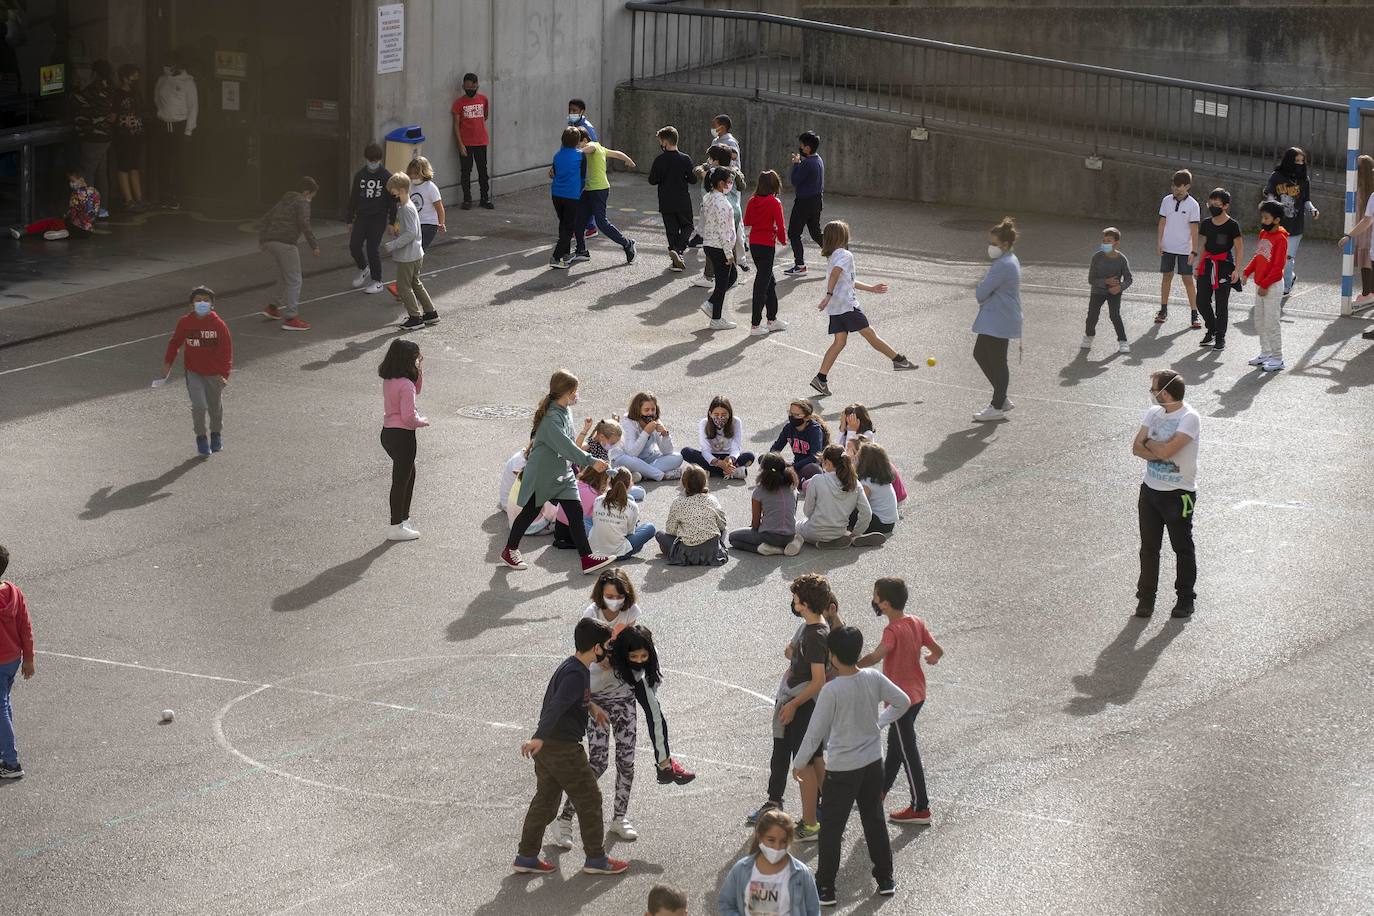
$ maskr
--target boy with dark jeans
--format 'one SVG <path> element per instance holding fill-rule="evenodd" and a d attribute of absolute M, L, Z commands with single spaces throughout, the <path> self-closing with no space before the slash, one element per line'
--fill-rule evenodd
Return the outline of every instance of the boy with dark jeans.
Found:
<path fill-rule="evenodd" d="M 1083 350 L 1091 349 L 1100 315 L 1102 305 L 1107 303 L 1110 320 L 1117 335 L 1118 353 L 1128 353 L 1130 349 L 1121 315 L 1121 297 L 1123 292 L 1131 286 L 1133 279 L 1126 256 L 1118 250 L 1121 237 L 1120 229 L 1109 227 L 1103 230 L 1099 251 L 1091 259 L 1088 277 L 1090 292 L 1084 338 L 1081 344 Z"/>
<path fill-rule="evenodd" d="M 912 706 L 889 727 L 884 770 L 883 789 L 884 795 L 891 791 L 899 771 L 905 771 L 911 796 L 910 806 L 888 815 L 893 823 L 927 825 L 931 819 L 925 775 L 914 730 L 914 723 L 926 697 L 925 675 L 921 667 L 922 647 L 930 650 L 924 660 L 931 665 L 937 664 L 944 653 L 921 619 L 904 613 L 909 591 L 903 579 L 896 577 L 884 577 L 875 582 L 871 603 L 875 614 L 888 619 L 879 646 L 859 661 L 859 667 L 867 668 L 881 661 L 884 674 L 907 694 Z"/>
<path fill-rule="evenodd" d="M 1197 571 L 1191 524 L 1196 502 L 1196 480 L 1200 417 L 1192 407 L 1184 402 L 1185 384 L 1181 376 L 1171 369 L 1151 373 L 1150 392 L 1157 405 L 1147 410 L 1132 444 L 1132 454 L 1147 462 L 1137 504 L 1141 542 L 1136 616 L 1149 617 L 1153 612 L 1159 573 L 1159 557 L 1166 529 L 1176 557 L 1176 602 L 1170 616 L 1183 619 L 1193 614 Z"/>
<path fill-rule="evenodd" d="M 477 168 L 481 206 L 485 209 L 494 209 L 490 194 L 488 171 L 488 154 L 489 136 L 486 123 L 490 113 L 490 103 L 485 95 L 478 92 L 479 80 L 474 72 L 464 74 L 462 85 L 463 95 L 454 101 L 451 107 L 454 132 L 460 158 L 461 183 L 463 198 L 461 208 L 466 211 L 472 208 L 471 179 L 474 164 Z"/>
<path fill-rule="evenodd" d="M 552 204 L 559 223 L 557 241 L 550 263 L 551 268 L 567 270 L 574 237 L 579 250 L 585 250 L 585 237 L 581 217 L 581 196 L 586 174 L 586 160 L 579 148 L 582 136 L 578 128 L 570 126 L 563 129 L 560 149 L 554 156 L 549 172 Z"/>
<path fill-rule="evenodd" d="M 585 220 L 589 217 L 605 237 L 623 248 L 627 263 L 632 263 L 635 257 L 635 242 L 625 238 L 610 221 L 606 213 L 610 187 L 607 173 L 608 159 L 618 159 L 632 169 L 636 166 L 633 159 L 622 151 L 610 149 L 590 140 L 586 129 L 578 128 L 583 139 L 579 147 L 586 160 L 585 182 L 581 202 L 581 221 L 585 226 Z M 575 251 L 572 261 L 589 260 L 589 254 L 584 246 Z"/>
<path fill-rule="evenodd" d="M 817 153 L 821 138 L 814 132 L 809 130 L 799 136 L 799 153 L 793 154 L 789 181 L 793 186 L 795 197 L 788 224 L 788 232 L 794 255 L 794 266 L 783 271 L 786 276 L 796 277 L 805 276 L 806 270 L 802 230 L 806 230 L 817 245 L 822 244 L 822 230 L 820 216 L 823 209 L 824 163 Z"/>
<path fill-rule="evenodd" d="M 383 292 L 380 247 L 387 226 L 395 221 L 397 204 L 395 198 L 385 189 L 391 174 L 383 164 L 383 151 L 379 144 L 369 143 L 364 150 L 365 166 L 357 172 L 353 178 L 346 207 L 345 222 L 350 228 L 350 252 L 359 271 L 351 284 L 355 288 L 365 287 L 364 293 L 375 294 Z"/>
<path fill-rule="evenodd" d="M 538 855 L 546 827 L 557 817 L 564 792 L 578 811 L 583 844 L 587 857 L 582 871 L 589 874 L 621 874 L 629 868 L 626 862 L 610 858 L 605 853 L 601 794 L 583 744 L 589 712 L 604 728 L 610 723 L 607 714 L 590 699 L 590 666 L 605 659 L 607 642 L 613 637 L 611 627 L 600 619 L 582 618 L 574 629 L 575 653 L 561 664 L 549 682 L 542 704 L 539 722 L 531 740 L 522 744 L 521 755 L 534 760 L 537 788 L 525 818 L 514 867 L 516 873 L 550 873 L 558 868 Z"/>
<path fill-rule="evenodd" d="M 21 778 L 24 774 L 19 759 L 14 735 L 10 694 L 16 674 L 21 674 L 25 681 L 35 675 L 34 652 L 31 623 L 22 591 L 13 583 L 0 580 L 0 779 Z M 9 561 L 9 551 L 0 544 L 0 577 L 6 571 Z"/>
<path fill-rule="evenodd" d="M 806 760 L 824 744 L 826 748 L 826 773 L 824 782 L 825 816 L 820 828 L 820 849 L 816 879 L 821 905 L 836 905 L 835 885 L 843 836 L 851 808 L 857 805 L 879 893 L 887 897 L 895 893 L 892 854 L 883 811 L 883 772 L 881 729 L 901 718 L 911 705 L 906 693 L 881 673 L 857 668 L 863 644 L 862 632 L 847 625 L 831 632 L 827 639 L 830 661 L 837 676 L 820 691 L 805 737 L 797 753 L 797 760 Z M 879 705 L 889 704 L 879 712 Z"/>
<path fill-rule="evenodd" d="M 688 186 L 696 183 L 697 179 L 690 157 L 678 150 L 679 134 L 675 127 L 667 126 L 656 132 L 662 152 L 653 162 L 647 181 L 657 187 L 659 209 L 664 225 L 672 271 L 679 272 L 685 269 L 683 256 L 693 231 L 693 217 L 691 196 Z"/>
<path fill-rule="evenodd" d="M 1199 233 L 1203 241 L 1197 269 L 1197 306 L 1205 324 L 1206 332 L 1200 343 L 1203 347 L 1211 345 L 1217 351 L 1224 351 L 1228 320 L 1229 295 L 1233 288 L 1239 291 L 1241 285 L 1237 270 L 1243 262 L 1243 233 L 1237 221 L 1229 215 L 1230 193 L 1218 187 L 1209 194 L 1207 201 L 1210 218 L 1201 221 Z"/>

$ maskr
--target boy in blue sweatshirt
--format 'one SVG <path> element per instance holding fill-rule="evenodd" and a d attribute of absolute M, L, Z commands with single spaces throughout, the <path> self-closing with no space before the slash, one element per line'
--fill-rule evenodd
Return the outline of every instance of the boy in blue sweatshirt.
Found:
<path fill-rule="evenodd" d="M 806 228 L 815 244 L 822 245 L 822 230 L 820 218 L 823 207 L 824 175 L 824 163 L 817 153 L 821 138 L 813 131 L 807 130 L 799 136 L 799 153 L 793 154 L 789 180 L 794 189 L 795 197 L 788 224 L 788 234 L 794 254 L 794 266 L 784 270 L 784 274 L 795 278 L 806 275 L 806 269 L 802 231 Z"/>
<path fill-rule="evenodd" d="M 893 862 L 883 805 L 882 730 L 900 718 L 911 704 L 907 693 L 875 669 L 858 669 L 864 637 L 856 627 L 842 626 L 830 632 L 827 641 L 834 679 L 824 686 L 817 697 L 806 734 L 794 760 L 807 761 L 823 743 L 826 749 L 826 774 L 821 793 L 826 811 L 821 823 L 817 884 L 821 905 L 836 904 L 835 883 L 846 821 L 856 802 L 880 895 L 894 895 Z M 879 712 L 880 703 L 889 704 Z"/>
<path fill-rule="evenodd" d="M 612 637 L 612 629 L 604 621 L 583 617 L 574 629 L 575 653 L 560 665 L 547 686 L 535 735 L 521 746 L 521 755 L 534 760 L 537 789 L 527 811 L 513 868 L 516 873 L 550 873 L 558 868 L 538 855 L 546 828 L 557 817 L 564 792 L 577 810 L 586 857 L 583 872 L 590 874 L 622 874 L 629 863 L 606 856 L 601 794 L 583 744 L 589 712 L 603 728 L 610 722 L 606 713 L 590 700 L 590 666 L 606 658 L 606 644 Z"/>

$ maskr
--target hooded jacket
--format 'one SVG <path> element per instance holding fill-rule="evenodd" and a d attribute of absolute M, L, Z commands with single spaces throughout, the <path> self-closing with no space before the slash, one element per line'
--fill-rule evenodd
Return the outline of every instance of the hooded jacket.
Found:
<path fill-rule="evenodd" d="M 1280 225 L 1271 230 L 1260 232 L 1256 252 L 1244 270 L 1243 276 L 1251 278 L 1260 289 L 1267 289 L 1282 280 L 1287 257 L 1288 239 L 1289 233 Z"/>
<path fill-rule="evenodd" d="M 158 119 L 165 124 L 185 122 L 185 135 L 190 137 L 197 125 L 198 111 L 198 95 L 195 81 L 189 72 L 183 70 L 176 74 L 164 71 L 155 84 L 154 99 Z"/>
<path fill-rule="evenodd" d="M 1279 202 L 1285 211 L 1280 223 L 1290 236 L 1301 236 L 1304 231 L 1305 215 L 1315 209 L 1310 199 L 1310 188 L 1307 165 L 1298 165 L 1295 160 L 1300 151 L 1296 146 L 1287 150 L 1266 184 L 1263 199 Z"/>
<path fill-rule="evenodd" d="M 19 658 L 31 663 L 34 658 L 34 653 L 31 624 L 24 597 L 18 586 L 8 582 L 0 582 L 0 664 L 8 664 Z"/>

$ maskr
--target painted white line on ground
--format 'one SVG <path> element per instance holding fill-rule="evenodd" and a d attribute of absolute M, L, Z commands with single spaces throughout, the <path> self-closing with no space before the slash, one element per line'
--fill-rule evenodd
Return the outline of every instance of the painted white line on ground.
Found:
<path fill-rule="evenodd" d="M 336 884 L 320 894 L 302 900 L 297 903 L 285 908 L 273 911 L 269 916 L 279 916 L 296 910 L 311 903 L 317 902 L 325 898 L 364 881 L 384 872 L 396 869 L 394 864 L 389 864 L 364 873 L 350 880 Z"/>

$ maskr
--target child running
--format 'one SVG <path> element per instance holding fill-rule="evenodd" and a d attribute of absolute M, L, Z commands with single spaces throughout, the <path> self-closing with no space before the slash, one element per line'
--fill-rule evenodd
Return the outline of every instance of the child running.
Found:
<path fill-rule="evenodd" d="M 625 435 L 618 457 L 613 458 L 615 465 L 629 468 L 636 476 L 652 480 L 675 479 L 681 475 L 683 459 L 676 451 L 668 428 L 663 424 L 656 396 L 647 390 L 635 394 L 631 400 L 623 425 Z"/>
<path fill-rule="evenodd" d="M 893 823 L 922 825 L 930 824 L 931 818 L 925 775 L 914 730 L 914 723 L 926 697 L 926 680 L 921 664 L 922 647 L 926 648 L 925 664 L 936 665 L 944 653 L 921 619 L 903 612 L 909 597 L 905 581 L 898 577 L 884 577 L 875 581 L 871 603 L 875 614 L 887 620 L 879 645 L 859 661 L 859 668 L 868 668 L 881 661 L 883 674 L 905 692 L 911 703 L 911 707 L 889 726 L 883 781 L 883 796 L 892 790 L 899 770 L 906 772 L 911 805 L 888 815 Z"/>
<path fill-rule="evenodd" d="M 667 723 L 659 704 L 657 692 L 662 682 L 659 660 L 651 630 L 637 623 L 627 627 L 617 635 L 612 646 L 612 664 L 622 681 L 631 684 L 638 702 L 644 713 L 656 762 L 656 779 L 659 784 L 686 785 L 695 779 L 696 774 L 682 767 L 672 756 L 669 744 Z"/>
<path fill-rule="evenodd" d="M 825 815 L 820 827 L 820 847 L 817 882 L 821 905 L 832 906 L 837 902 L 835 886 L 843 838 L 849 815 L 856 802 L 879 894 L 887 897 L 896 893 L 890 842 L 884 821 L 881 729 L 903 716 L 911 704 L 907 694 L 880 672 L 858 668 L 864 636 L 856 627 L 842 627 L 827 634 L 827 647 L 836 677 L 820 691 L 810 723 L 796 757 L 806 760 L 824 746 L 826 751 L 826 770 L 823 788 Z M 805 772 L 799 767 L 796 776 L 801 779 Z M 879 712 L 882 703 L 889 704 Z"/>
<path fill-rule="evenodd" d="M 759 337 L 788 328 L 787 322 L 778 318 L 778 300 L 773 269 L 777 245 L 787 244 L 787 238 L 782 205 L 777 196 L 781 187 L 780 177 L 774 170 L 766 170 L 759 174 L 754 193 L 745 209 L 742 222 L 748 233 L 749 252 L 757 271 L 753 283 L 750 335 Z M 762 324 L 766 309 L 767 325 Z"/>
<path fill-rule="evenodd" d="M 599 780 L 608 767 L 609 743 L 613 732 L 616 748 L 616 784 L 610 830 L 622 839 L 635 840 L 638 834 L 627 815 L 634 774 L 634 763 L 637 728 L 636 700 L 634 690 L 612 666 L 611 659 L 608 655 L 591 666 L 591 701 L 605 711 L 609 723 L 591 722 L 587 735 L 590 767 Z M 613 642 L 622 630 L 638 621 L 640 613 L 634 588 L 627 574 L 616 566 L 599 572 L 591 594 L 591 600 L 582 617 L 601 621 L 611 628 Z M 555 825 L 555 845 L 565 849 L 573 849 L 573 800 L 568 798 Z"/>
<path fill-rule="evenodd" d="M 790 447 L 793 457 L 793 469 L 802 482 L 821 472 L 819 461 L 822 450 L 830 444 L 830 430 L 820 418 L 811 402 L 806 399 L 797 399 L 789 403 L 788 418 L 769 451 L 780 452 L 783 447 Z"/>
<path fill-rule="evenodd" d="M 782 555 L 795 556 L 800 552 L 801 542 L 795 539 L 796 527 L 795 514 L 799 481 L 795 472 L 778 453 L 771 452 L 761 457 L 756 486 L 751 496 L 751 527 L 732 531 L 729 536 L 730 547 L 769 556 Z"/>
<path fill-rule="evenodd" d="M 867 318 L 858 306 L 856 290 L 880 294 L 888 292 L 887 283 L 868 284 L 856 281 L 854 259 L 848 248 L 850 241 L 850 228 L 844 221 L 831 221 L 825 225 L 822 235 L 822 254 L 828 258 L 826 293 L 816 308 L 829 316 L 829 332 L 834 338 L 823 357 L 819 371 L 810 384 L 820 395 L 831 395 L 826 377 L 845 347 L 849 333 L 859 333 L 872 347 L 892 361 L 894 370 L 907 370 L 917 368 L 908 358 L 892 349 L 870 326 Z"/>
<path fill-rule="evenodd" d="M 696 566 L 722 566 L 728 559 L 722 540 L 727 529 L 725 512 L 717 500 L 709 491 L 709 478 L 705 470 L 695 465 L 690 465 L 682 471 L 682 493 L 671 505 L 663 530 L 655 536 L 661 551 L 669 565 Z"/>
<path fill-rule="evenodd" d="M 609 220 L 606 214 L 610 185 L 607 175 L 607 158 L 619 159 L 630 169 L 636 168 L 633 159 L 622 151 L 609 149 L 592 140 L 586 129 L 580 129 L 581 139 L 579 146 L 586 160 L 586 177 L 582 194 L 582 203 L 580 221 L 585 227 L 588 219 L 592 220 L 601 234 L 622 247 L 627 264 L 634 261 L 636 254 L 636 243 L 623 237 L 617 228 Z M 572 261 L 589 260 L 590 256 L 584 245 L 575 252 Z"/>
<path fill-rule="evenodd" d="M 747 475 L 747 469 L 755 460 L 753 453 L 742 451 L 742 421 L 734 415 L 730 400 L 718 394 L 709 404 L 707 413 L 699 425 L 699 448 L 684 447 L 681 453 L 685 462 L 705 468 L 711 476 L 744 479 Z"/>
<path fill-rule="evenodd" d="M 574 237 L 578 251 L 585 251 L 585 222 L 581 221 L 581 195 L 586 176 L 586 160 L 579 146 L 582 136 L 578 128 L 569 126 L 563 129 L 560 148 L 555 154 L 548 174 L 551 181 L 552 206 L 558 219 L 557 241 L 549 265 L 552 269 L 568 269 L 571 263 L 570 258 Z"/>
<path fill-rule="evenodd" d="M 191 403 L 197 451 L 203 457 L 222 450 L 222 393 L 229 380 L 233 359 L 232 339 L 227 325 L 214 310 L 215 293 L 207 287 L 200 286 L 191 291 L 190 303 L 193 310 L 179 319 L 165 352 L 161 375 L 164 380 L 169 376 L 179 349 L 185 344 L 184 369 L 186 386 Z"/>
<path fill-rule="evenodd" d="M 656 530 L 652 523 L 639 523 L 639 508 L 631 495 L 633 488 L 631 472 L 624 468 L 612 470 L 608 489 L 594 500 L 590 516 L 592 522 L 589 534 L 589 542 L 594 553 L 622 559 L 635 554 L 654 537 Z"/>
<path fill-rule="evenodd" d="M 522 472 L 520 497 L 524 501 L 520 513 L 512 523 L 510 535 L 500 558 L 503 565 L 516 570 L 528 569 L 518 549 L 521 539 L 546 502 L 557 502 L 568 520 L 567 529 L 580 554 L 582 572 L 591 573 L 611 564 L 614 558 L 593 554 L 589 545 L 571 465 L 573 461 L 584 467 L 590 466 L 604 472 L 609 466 L 606 461 L 593 458 L 574 444 L 568 407 L 576 402 L 579 382 L 575 376 L 563 370 L 556 370 L 550 378 L 548 392 L 541 401 L 534 415 L 531 431 L 531 443 L 527 451 L 528 462 Z"/>
<path fill-rule="evenodd" d="M 797 537 L 818 547 L 833 549 L 881 544 L 885 539 L 884 534 L 868 532 L 873 511 L 863 488 L 858 482 L 853 462 L 839 445 L 828 445 L 822 454 L 823 472 L 807 481 L 803 510 L 805 519 L 798 524 Z"/>
<path fill-rule="evenodd" d="M 589 699 L 591 691 L 590 668 L 605 658 L 606 644 L 612 637 L 611 627 L 598 619 L 584 618 L 574 627 L 574 654 L 562 662 L 548 684 L 534 736 L 520 747 L 522 756 L 535 760 L 536 792 L 528 807 L 513 867 L 516 873 L 548 874 L 559 869 L 539 855 L 545 829 L 558 816 L 560 796 L 566 794 L 580 813 L 580 825 L 586 859 L 582 870 L 589 874 L 623 874 L 629 863 L 607 857 L 604 845 L 602 797 L 582 743 L 589 715 L 604 728 L 610 723 L 606 712 Z"/>
<path fill-rule="evenodd" d="M 738 279 L 734 250 L 737 239 L 734 212 L 725 193 L 731 188 L 733 179 L 730 170 L 717 166 L 704 177 L 710 192 L 702 204 L 703 250 L 714 275 L 714 289 L 701 308 L 710 318 L 709 329 L 714 330 L 727 330 L 737 327 L 736 323 L 723 317 L 724 302 L 726 295 Z"/>
<path fill-rule="evenodd" d="M 820 902 L 814 877 L 806 864 L 788 853 L 796 831 L 795 820 L 785 812 L 771 809 L 758 819 L 749 853 L 735 863 L 727 873 L 719 893 L 717 904 L 720 916 L 819 916 Z"/>
<path fill-rule="evenodd" d="M 689 187 L 698 181 L 690 157 L 678 149 L 679 133 L 675 127 L 665 126 L 657 132 L 661 152 L 652 163 L 647 182 L 657 187 L 658 206 L 665 232 L 671 271 L 682 272 L 685 268 L 684 255 L 693 232 L 693 209 Z"/>
<path fill-rule="evenodd" d="M 32 626 L 23 594 L 18 585 L 0 579 L 0 779 L 15 779 L 23 777 L 24 773 L 18 754 L 13 724 L 11 693 L 16 674 L 20 674 L 26 680 L 32 678 L 35 672 Z M 0 544 L 0 576 L 4 575 L 9 565 L 10 553 L 4 546 Z"/>
<path fill-rule="evenodd" d="M 1121 231 L 1113 226 L 1103 229 L 1100 246 L 1091 259 L 1088 275 L 1090 293 L 1084 337 L 1080 349 L 1090 350 L 1093 343 L 1102 305 L 1105 301 L 1108 307 L 1109 318 L 1115 330 L 1120 353 L 1129 353 L 1130 349 L 1121 315 L 1121 295 L 1133 282 L 1128 260 L 1119 250 Z"/>

